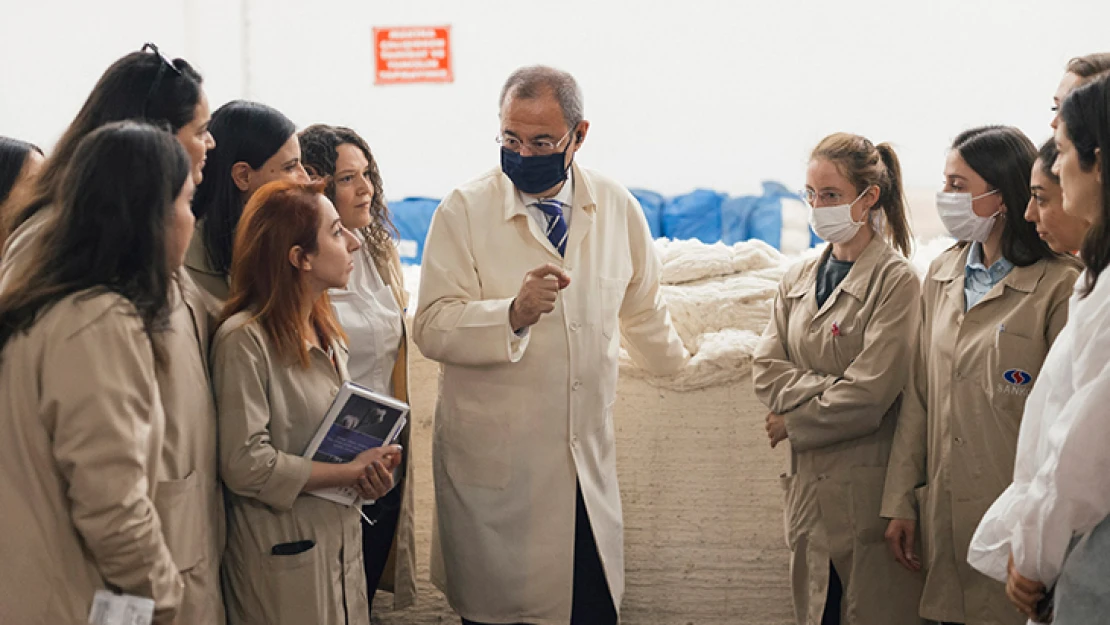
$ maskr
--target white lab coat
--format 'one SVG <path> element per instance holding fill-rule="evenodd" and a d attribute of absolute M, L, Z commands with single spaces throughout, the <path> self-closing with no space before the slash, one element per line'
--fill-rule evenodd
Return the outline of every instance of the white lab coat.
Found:
<path fill-rule="evenodd" d="M 1106 406 L 1110 404 L 1110 275 L 1103 275 L 1093 293 L 1085 298 L 1079 297 L 1086 281 L 1086 273 L 1076 283 L 1076 293 L 1071 297 L 1069 319 L 1046 359 L 1039 378 L 1027 401 L 1019 437 L 1013 482 L 993 504 L 978 527 L 969 549 L 968 562 L 986 575 L 1005 581 L 1007 562 L 1012 554 L 1018 573 L 1051 586 L 1058 577 L 1073 536 L 1088 533 L 1110 513 L 1110 453 L 1110 419 L 1106 418 Z"/>
<path fill-rule="evenodd" d="M 633 359 L 657 375 L 679 370 L 689 358 L 672 325 L 659 291 L 660 266 L 643 213 L 630 193 L 614 181 L 574 165 L 573 210 L 565 258 L 561 257 L 531 217 L 510 180 L 496 169 L 450 193 L 437 210 L 427 237 L 413 337 L 424 355 L 443 364 L 433 443 L 437 520 L 433 533 L 433 578 L 460 616 L 479 622 L 565 625 L 570 619 L 574 546 L 576 479 L 581 488 L 614 604 L 619 608 L 624 585 L 622 512 L 617 481 L 613 413 L 622 333 Z M 546 263 L 560 265 L 570 276 L 570 285 L 559 294 L 554 312 L 544 315 L 523 338 L 516 337 L 509 325 L 509 308 L 527 272 Z"/>

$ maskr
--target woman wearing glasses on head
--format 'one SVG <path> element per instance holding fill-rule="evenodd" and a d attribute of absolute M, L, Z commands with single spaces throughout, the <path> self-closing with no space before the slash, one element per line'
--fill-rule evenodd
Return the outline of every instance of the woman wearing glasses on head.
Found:
<path fill-rule="evenodd" d="M 821 256 L 791 267 L 780 284 L 772 318 L 753 357 L 753 378 L 757 397 L 771 409 L 765 423 L 772 448 L 789 440 L 789 471 L 783 476 L 787 541 L 792 553 L 791 576 L 796 623 L 915 624 L 921 583 L 917 574 L 902 570 L 890 560 L 883 539 L 884 526 L 879 508 L 887 462 L 918 321 L 919 282 L 908 260 L 911 242 L 898 159 L 889 144 L 874 145 L 864 137 L 841 133 L 828 136 L 813 150 L 807 171 L 805 195 L 815 233 L 830 243 Z"/>
<path fill-rule="evenodd" d="M 317 430 L 341 384 L 348 379 L 345 339 L 329 303 L 328 290 L 345 288 L 355 264 L 352 257 L 360 242 L 344 227 L 334 206 L 321 192 L 323 186 L 277 180 L 262 187 L 247 204 L 236 234 L 229 297 L 224 313 L 226 319 L 214 337 L 212 371 L 220 418 L 221 473 L 230 492 L 229 538 L 224 567 L 229 623 L 364 625 L 370 624 L 360 509 L 310 495 L 311 491 L 333 487 L 352 487 L 365 499 L 381 499 L 393 486 L 392 470 L 400 463 L 401 447 L 372 448 L 346 464 L 321 463 L 301 456 Z"/>
<path fill-rule="evenodd" d="M 236 99 L 213 112 L 210 128 L 218 146 L 209 155 L 204 170 L 204 180 L 198 187 L 194 208 L 199 220 L 197 231 L 186 257 L 185 266 L 205 294 L 210 310 L 218 314 L 227 298 L 233 245 L 237 226 L 245 205 L 255 191 L 268 182 L 279 180 L 307 182 L 308 177 L 301 163 L 301 152 L 294 124 L 282 113 L 264 104 Z"/>
<path fill-rule="evenodd" d="M 60 174 L 50 209 L 57 218 L 28 253 L 27 271 L 15 276 L 0 298 L 0 470 L 5 484 L 0 490 L 0 554 L 0 623 L 78 623 L 87 621 L 95 592 L 102 589 L 154 599 L 156 623 L 215 622 L 185 619 L 180 554 L 174 551 L 174 530 L 203 541 L 210 520 L 196 517 L 201 511 L 175 506 L 167 510 L 158 505 L 161 497 L 178 498 L 180 485 L 164 482 L 164 443 L 175 434 L 160 402 L 156 367 L 175 357 L 159 338 L 175 330 L 170 326 L 174 271 L 180 266 L 194 222 L 189 206 L 193 190 L 188 155 L 168 133 L 144 124 L 117 122 L 91 132 L 79 142 Z M 215 613 L 192 611 L 209 619 Z"/>
<path fill-rule="evenodd" d="M 171 290 L 169 321 L 171 331 L 154 334 L 155 343 L 172 357 L 157 361 L 156 374 L 167 421 L 166 436 L 160 453 L 156 506 L 163 521 L 163 532 L 187 585 L 181 611 L 186 622 L 219 622 L 224 617 L 219 578 L 219 562 L 224 540 L 223 498 L 217 472 L 215 407 L 211 397 L 207 365 L 208 342 L 211 323 L 200 292 L 182 268 L 175 265 L 173 278 L 178 287 Z M 15 210 L 14 230 L 0 264 L 0 293 L 5 291 L 12 280 L 31 271 L 32 243 L 60 226 L 56 198 L 61 193 L 60 178 L 81 139 L 102 125 L 113 120 L 144 119 L 171 132 L 188 155 L 191 183 L 201 183 L 206 153 L 214 144 L 208 130 L 209 106 L 200 75 L 183 59 L 168 60 L 153 44 L 146 44 L 141 51 L 124 56 L 105 71 L 40 171 L 33 188 L 31 202 Z M 113 227 L 125 231 L 128 222 L 116 222 Z M 90 238 L 89 245 L 100 245 Z"/>
<path fill-rule="evenodd" d="M 958 243 L 934 260 L 924 280 L 920 337 L 891 454 L 883 502 L 883 516 L 890 519 L 886 537 L 895 559 L 909 570 L 923 570 L 925 580 L 920 615 L 928 620 L 975 625 L 1022 623 L 1025 619 L 1007 602 L 1004 585 L 974 570 L 966 560 L 974 529 L 993 501 L 1010 484 L 1023 408 L 1048 352 L 1067 319 L 1068 299 L 1079 271 L 1074 258 L 1055 254 L 1023 215 L 1030 200 L 1030 174 L 1038 153 L 1030 140 L 1015 127 L 991 126 L 968 130 L 956 138 L 945 162 L 945 189 L 936 197 L 941 220 Z"/>
<path fill-rule="evenodd" d="M 334 204 L 344 227 L 354 234 L 362 246 L 354 254 L 355 265 L 346 289 L 334 289 L 328 293 L 336 316 L 347 335 L 350 348 L 349 367 L 352 380 L 373 390 L 408 402 L 407 335 L 403 317 L 407 302 L 399 256 L 391 236 L 395 233 L 386 202 L 378 166 L 366 141 L 351 129 L 318 124 L 306 128 L 299 135 L 304 165 L 310 176 L 326 182 L 325 193 Z M 363 525 L 364 557 L 371 601 L 377 587 L 393 592 L 395 610 L 413 605 L 416 594 L 413 484 L 408 462 L 404 462 L 398 472 L 401 488 L 395 488 L 385 498 L 364 509 L 367 515 L 377 519 L 376 525 Z M 410 426 L 406 425 L 398 442 L 410 453 Z M 390 570 L 385 570 L 388 562 L 394 563 Z"/>

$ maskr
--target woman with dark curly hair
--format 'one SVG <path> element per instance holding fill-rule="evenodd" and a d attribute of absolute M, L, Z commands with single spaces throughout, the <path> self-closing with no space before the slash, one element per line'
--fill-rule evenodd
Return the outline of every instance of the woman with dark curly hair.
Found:
<path fill-rule="evenodd" d="M 407 339 L 403 321 L 406 299 L 399 257 L 392 238 L 395 232 L 385 200 L 380 173 L 368 144 L 354 131 L 348 128 L 316 124 L 299 133 L 303 164 L 310 175 L 326 182 L 325 194 L 335 205 L 344 227 L 352 231 L 361 243 L 361 249 L 355 252 L 355 268 L 346 289 L 333 289 L 329 295 L 336 315 L 349 338 L 350 353 L 349 366 L 352 381 L 408 403 L 407 376 Z M 369 594 L 379 587 L 394 592 L 394 607 L 399 609 L 413 604 L 415 597 L 415 558 L 413 520 L 413 486 L 407 459 L 399 470 L 402 486 L 366 509 L 366 515 L 379 520 L 374 526 L 363 525 L 364 558 Z M 407 425 L 398 442 L 408 451 L 411 444 Z"/>

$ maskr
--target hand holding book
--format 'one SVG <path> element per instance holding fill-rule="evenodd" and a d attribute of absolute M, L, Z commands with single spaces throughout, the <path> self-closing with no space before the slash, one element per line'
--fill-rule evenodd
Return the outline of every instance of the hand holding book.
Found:
<path fill-rule="evenodd" d="M 388 446 L 369 449 L 359 454 L 351 464 L 357 466 L 362 464 L 362 470 L 354 482 L 349 485 L 355 489 L 363 500 L 375 500 L 386 495 L 394 487 L 393 469 L 401 464 L 402 449 L 398 444 Z"/>
<path fill-rule="evenodd" d="M 400 464 L 403 450 L 398 444 L 368 449 L 362 452 L 351 461 L 346 463 L 333 463 L 314 461 L 309 479 L 304 488 L 305 492 L 333 488 L 354 488 L 363 499 L 375 499 L 388 493 L 393 486 L 392 469 Z"/>

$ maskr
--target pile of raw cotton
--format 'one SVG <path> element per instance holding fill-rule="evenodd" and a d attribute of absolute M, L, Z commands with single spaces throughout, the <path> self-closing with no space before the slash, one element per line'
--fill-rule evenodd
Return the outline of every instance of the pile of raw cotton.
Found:
<path fill-rule="evenodd" d="M 689 391 L 748 379 L 753 351 L 772 314 L 774 299 L 779 281 L 790 266 L 822 251 L 823 245 L 789 257 L 758 239 L 727 246 L 722 243 L 706 244 L 695 240 L 681 241 L 659 239 L 654 243 L 663 265 L 662 291 L 678 333 L 693 357 L 686 368 L 674 376 L 661 377 L 653 376 L 635 366 L 626 354 L 622 354 L 622 375 L 642 379 L 653 386 L 680 391 Z M 948 238 L 939 238 L 926 242 L 916 241 L 912 262 L 919 275 L 923 276 L 932 260 L 954 242 Z"/>
<path fill-rule="evenodd" d="M 622 374 L 644 379 L 654 386 L 681 391 L 688 391 L 745 379 L 749 375 L 752 353 L 772 313 L 773 302 L 779 281 L 792 262 L 797 262 L 799 257 L 789 258 L 762 241 L 750 240 L 729 246 L 722 243 L 706 244 L 694 240 L 678 241 L 659 239 L 655 244 L 662 263 L 662 292 L 679 335 L 693 356 L 687 367 L 674 376 L 655 377 L 637 367 L 622 353 Z"/>

